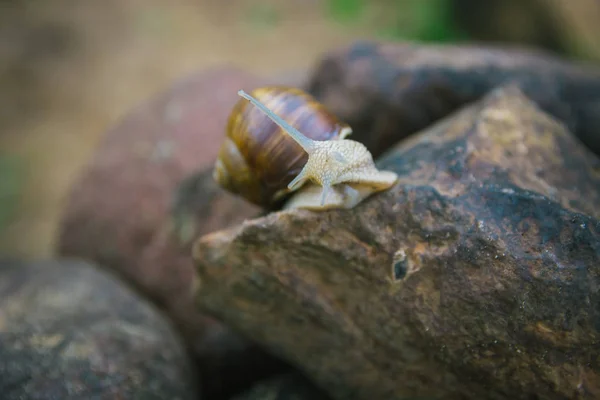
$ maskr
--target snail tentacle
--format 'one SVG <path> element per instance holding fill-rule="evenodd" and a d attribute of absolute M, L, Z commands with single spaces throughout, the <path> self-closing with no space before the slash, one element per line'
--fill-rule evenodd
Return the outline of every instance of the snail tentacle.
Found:
<path fill-rule="evenodd" d="M 348 127 L 346 127 L 342 129 L 338 138 L 338 140 L 342 140 L 345 139 L 353 133 L 352 128 Z"/>
<path fill-rule="evenodd" d="M 324 205 L 328 195 L 331 190 L 331 186 L 329 184 L 325 184 L 325 182 L 322 187 L 321 199 L 320 204 L 322 206 Z"/>
<path fill-rule="evenodd" d="M 360 192 L 352 187 L 348 184 L 343 184 L 344 194 L 348 197 L 347 203 L 352 206 L 353 206 L 359 203 L 361 199 L 360 194 Z"/>
<path fill-rule="evenodd" d="M 303 169 L 288 185 L 288 189 L 290 190 L 294 190 L 299 187 L 305 182 L 307 178 L 305 169 Z"/>
<path fill-rule="evenodd" d="M 240 89 L 237 94 L 252 103 L 255 107 L 259 108 L 262 112 L 287 133 L 309 154 L 313 153 L 315 146 L 314 141 L 304 135 L 281 118 L 263 104 L 247 93 Z"/>

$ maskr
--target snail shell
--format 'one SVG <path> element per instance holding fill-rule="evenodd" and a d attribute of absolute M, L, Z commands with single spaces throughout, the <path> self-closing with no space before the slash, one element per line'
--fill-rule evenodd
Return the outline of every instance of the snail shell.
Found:
<path fill-rule="evenodd" d="M 243 197 L 250 202 L 263 207 L 270 208 L 288 194 L 299 188 L 288 189 L 288 185 L 301 171 L 308 160 L 307 152 L 275 122 L 245 99 L 241 98 L 232 109 L 226 129 L 226 136 L 218 154 L 213 173 L 213 177 L 219 185 L 230 192 Z M 251 95 L 296 129 L 311 139 L 318 141 L 342 140 L 352 132 L 351 127 L 340 121 L 321 104 L 311 96 L 300 89 L 282 86 L 268 86 L 252 90 Z"/>

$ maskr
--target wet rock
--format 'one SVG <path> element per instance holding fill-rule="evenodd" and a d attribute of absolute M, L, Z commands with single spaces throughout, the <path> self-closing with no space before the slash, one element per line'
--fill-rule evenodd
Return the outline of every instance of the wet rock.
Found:
<path fill-rule="evenodd" d="M 167 319 L 151 305 L 137 296 L 113 277 L 84 262 L 65 260 L 31 263 L 5 261 L 0 262 L 0 391 L 2 399 L 106 399 L 123 398 L 198 400 L 198 382 L 182 341 Z"/>
<path fill-rule="evenodd" d="M 226 122 L 240 88 L 249 90 L 268 81 L 235 68 L 229 67 L 209 70 L 196 74 L 177 83 L 165 93 L 136 109 L 107 134 L 87 167 L 72 188 L 61 223 L 61 230 L 57 248 L 58 254 L 92 260 L 117 272 L 161 307 L 175 322 L 207 375 L 205 389 L 212 395 L 224 395 L 235 388 L 238 382 L 246 382 L 273 369 L 279 369 L 280 365 L 248 341 L 195 308 L 192 299 L 195 277 L 191 256 L 191 238 L 241 222 L 257 213 L 259 209 L 217 187 L 208 179 L 225 131 Z M 300 74 L 296 73 L 283 79 L 300 79 Z"/>
<path fill-rule="evenodd" d="M 400 177 L 397 185 L 387 192 L 377 194 L 351 210 L 278 212 L 199 238 L 194 251 L 201 283 L 197 303 L 293 364 L 336 399 L 384 400 L 395 398 L 482 399 L 594 399 L 600 395 L 600 161 L 571 134 L 565 125 L 545 112 L 514 86 L 495 89 L 480 101 L 465 108 L 401 143 L 378 161 L 379 167 L 396 171 Z"/>
<path fill-rule="evenodd" d="M 248 391 L 233 398 L 232 400 L 327 400 L 331 399 L 316 387 L 303 376 L 297 373 L 290 373 L 283 375 L 274 377 L 265 381 L 256 384 Z"/>
<path fill-rule="evenodd" d="M 600 69 L 575 64 L 542 52 L 519 48 L 502 48 L 450 45 L 445 46 L 367 42 L 358 42 L 347 47 L 333 51 L 320 61 L 307 84 L 307 90 L 339 117 L 354 127 L 353 139 L 363 142 L 377 157 L 401 139 L 427 127 L 432 123 L 452 113 L 466 104 L 477 100 L 496 87 L 509 84 L 517 84 L 525 94 L 545 111 L 564 122 L 567 127 L 586 145 L 600 156 L 600 134 L 597 128 L 600 124 Z"/>

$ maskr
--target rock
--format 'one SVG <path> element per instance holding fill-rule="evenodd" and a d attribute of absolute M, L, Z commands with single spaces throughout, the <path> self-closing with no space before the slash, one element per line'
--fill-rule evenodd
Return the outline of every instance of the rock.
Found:
<path fill-rule="evenodd" d="M 600 394 L 600 162 L 558 120 L 545 113 L 516 86 L 499 87 L 473 105 L 464 108 L 400 144 L 377 162 L 380 167 L 399 173 L 399 183 L 388 191 L 373 196 L 353 209 L 318 212 L 300 210 L 276 212 L 199 238 L 193 252 L 201 282 L 197 295 L 198 305 L 290 362 L 337 400 L 376 400 L 408 398 L 465 399 L 594 399 Z"/>
<path fill-rule="evenodd" d="M 258 383 L 249 390 L 244 393 L 234 397 L 232 400 L 324 400 L 329 400 L 329 397 L 313 386 L 313 384 L 300 374 L 293 373 L 283 375 L 274 377 L 263 382 Z"/>
<path fill-rule="evenodd" d="M 320 60 L 306 86 L 308 91 L 341 119 L 353 126 L 353 139 L 364 142 L 376 158 L 400 140 L 426 127 L 469 103 L 479 99 L 495 87 L 508 84 L 517 84 L 524 93 L 544 110 L 559 119 L 591 149 L 600 156 L 600 134 L 597 128 L 600 124 L 600 69 L 575 64 L 547 54 L 529 49 L 480 47 L 473 45 L 423 45 L 368 42 L 364 41 L 331 52 Z"/>
<path fill-rule="evenodd" d="M 207 324 L 208 317 L 197 309 L 193 300 L 193 290 L 185 293 L 172 292 L 170 298 L 170 313 L 184 324 L 183 328 L 184 332 L 189 332 L 194 351 L 198 356 L 201 370 L 205 380 L 211 380 L 204 385 L 206 395 L 212 399 L 226 398 L 246 388 L 257 379 L 269 376 L 273 373 L 287 370 L 289 366 L 267 354 L 253 343 L 235 333 L 216 321 Z M 235 225 L 249 208 L 254 210 L 254 206 L 249 206 L 241 200 L 221 189 L 212 178 L 212 167 L 184 179 L 176 190 L 171 211 L 169 229 L 159 229 L 151 245 L 141 256 L 140 264 L 166 267 L 179 266 L 180 270 L 194 272 L 191 256 L 191 246 L 197 235 L 215 231 L 223 227 Z M 201 333 L 195 338 L 194 333 Z"/>
<path fill-rule="evenodd" d="M 0 391 L 3 399 L 128 399 L 132 398 L 194 400 L 199 399 L 197 378 L 180 337 L 165 317 L 152 306 L 125 287 L 117 280 L 87 263 L 71 260 L 54 260 L 33 263 L 0 261 Z"/>
<path fill-rule="evenodd" d="M 208 191 L 197 193 L 198 181 L 209 175 L 224 134 L 226 122 L 233 104 L 238 100 L 237 92 L 241 87 L 247 91 L 268 81 L 232 67 L 213 69 L 196 74 L 177 83 L 165 93 L 139 107 L 108 133 L 68 196 L 56 250 L 61 256 L 86 258 L 111 269 L 149 297 L 173 319 L 198 359 L 207 383 L 205 387 L 210 396 L 226 395 L 238 385 L 280 369 L 281 365 L 245 339 L 195 308 L 192 299 L 195 277 L 191 254 L 191 239 L 198 235 L 239 223 L 258 213 L 259 209 L 217 187 L 210 181 L 199 188 Z M 285 79 L 300 79 L 297 73 Z"/>

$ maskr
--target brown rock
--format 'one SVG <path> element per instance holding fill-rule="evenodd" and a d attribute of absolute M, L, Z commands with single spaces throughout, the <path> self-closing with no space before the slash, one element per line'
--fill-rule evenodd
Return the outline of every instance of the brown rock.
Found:
<path fill-rule="evenodd" d="M 384 400 L 395 398 L 489 399 L 592 399 L 600 396 L 600 172 L 600 160 L 583 147 L 560 122 L 545 113 L 515 87 L 497 89 L 474 104 L 397 147 L 378 163 L 381 168 L 394 170 L 401 176 L 396 187 L 376 195 L 351 210 L 278 212 L 200 238 L 194 250 L 202 286 L 197 294 L 198 304 L 301 369 L 336 399 Z"/>
<path fill-rule="evenodd" d="M 57 246 L 59 255 L 80 257 L 94 261 L 115 271 L 149 297 L 173 319 L 200 361 L 202 369 L 208 371 L 206 390 L 210 393 L 234 390 L 238 381 L 245 382 L 281 366 L 251 343 L 195 309 L 191 296 L 195 280 L 190 247 L 191 238 L 244 221 L 248 217 L 256 215 L 259 209 L 221 190 L 209 178 L 198 193 L 196 182 L 209 175 L 225 132 L 226 121 L 233 105 L 238 100 L 237 91 L 241 88 L 248 90 L 268 82 L 264 79 L 231 67 L 201 72 L 179 82 L 165 93 L 138 108 L 107 134 L 87 168 L 71 190 L 61 226 L 61 234 Z M 300 79 L 298 73 L 285 79 Z"/>
<path fill-rule="evenodd" d="M 198 400 L 197 379 L 181 339 L 166 318 L 152 306 L 125 287 L 113 277 L 84 262 L 63 260 L 31 263 L 5 261 L 0 263 L 0 396 L 4 400 L 21 399 L 157 399 Z"/>
<path fill-rule="evenodd" d="M 364 142 L 376 158 L 401 139 L 427 127 L 432 123 L 450 114 L 466 104 L 477 100 L 496 87 L 507 84 L 515 84 L 544 110 L 559 119 L 591 149 L 600 155 L 600 134 L 597 128 L 600 124 L 600 70 L 573 64 L 562 59 L 528 49 L 479 47 L 472 45 L 421 46 L 412 44 L 357 42 L 347 47 L 333 51 L 320 61 L 307 84 L 307 90 L 340 118 L 353 126 L 353 139 Z"/>

